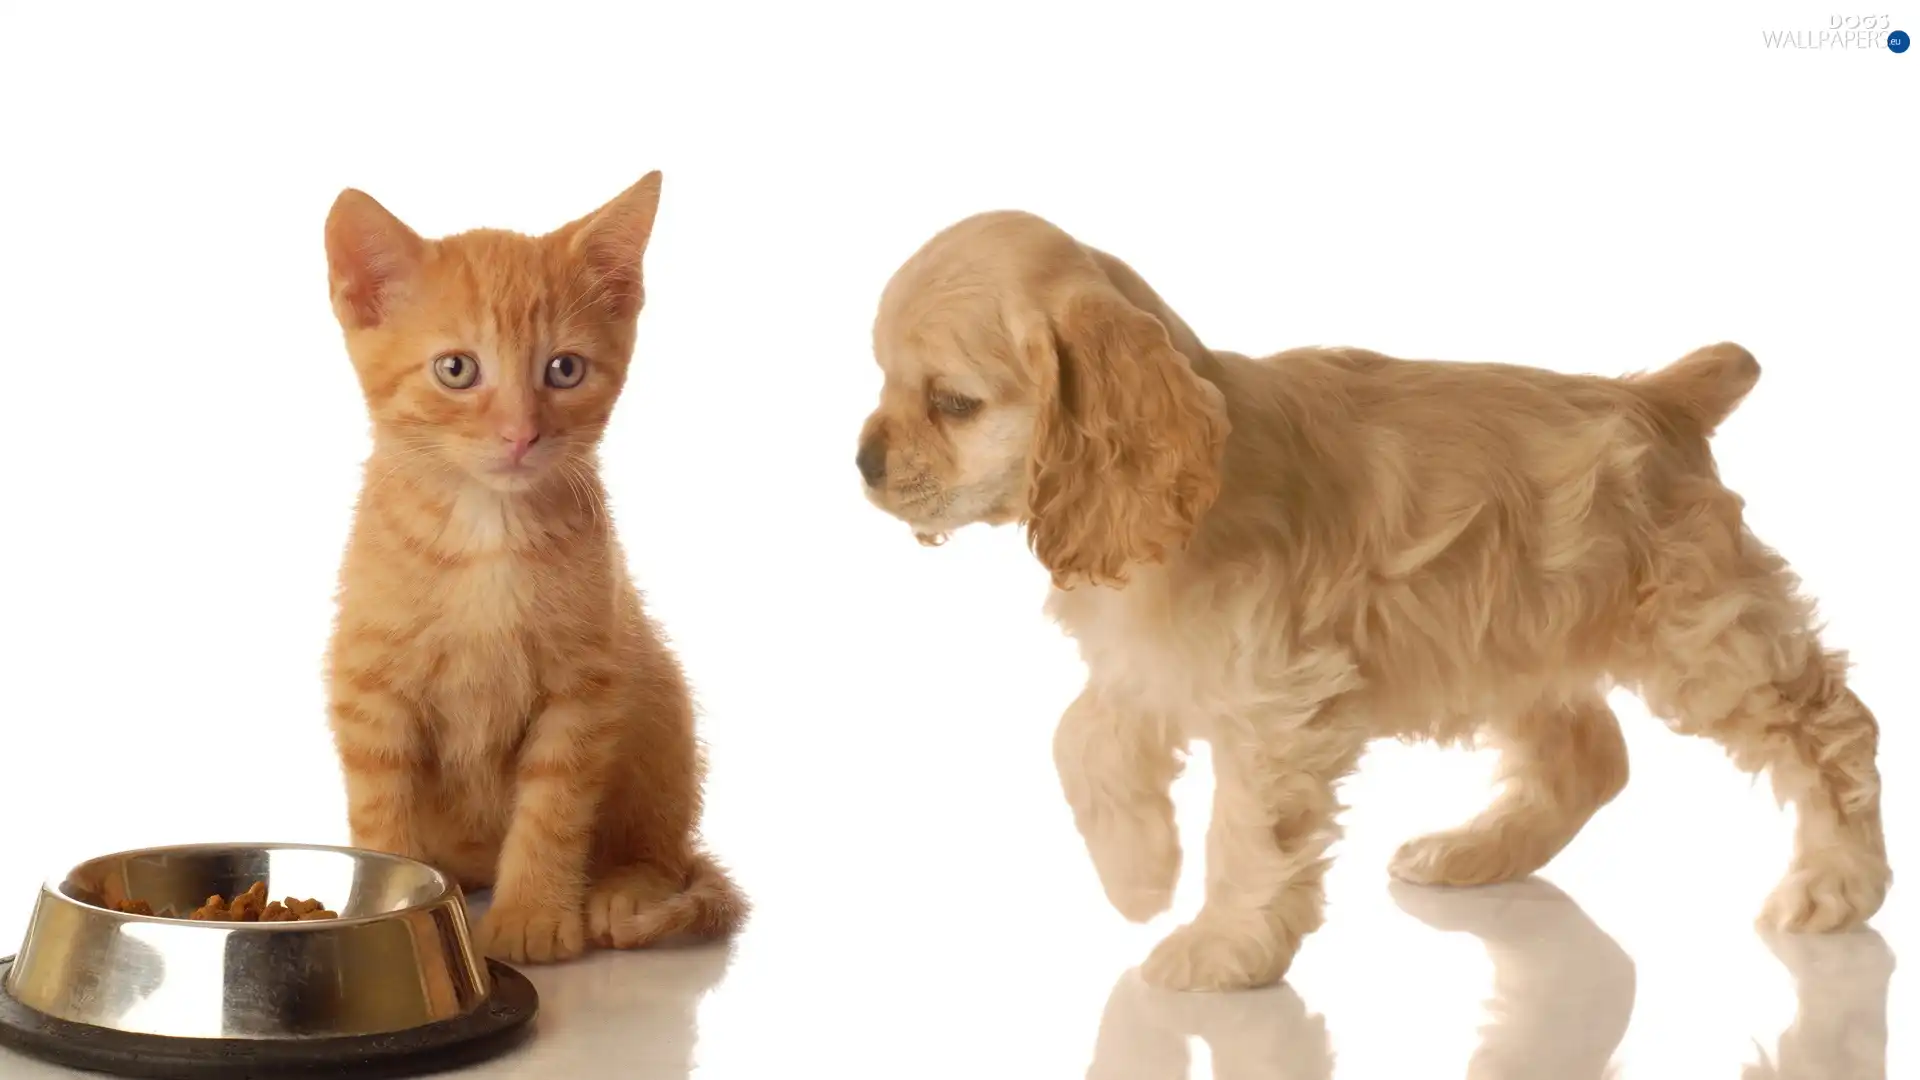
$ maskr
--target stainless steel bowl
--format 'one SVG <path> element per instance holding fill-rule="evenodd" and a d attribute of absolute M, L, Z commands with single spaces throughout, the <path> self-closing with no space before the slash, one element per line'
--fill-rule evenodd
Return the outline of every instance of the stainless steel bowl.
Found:
<path fill-rule="evenodd" d="M 398 1032 L 463 1017 L 484 1003 L 491 988 L 489 969 L 472 942 L 464 898 L 456 882 L 421 862 L 368 851 L 314 846 L 261 844 L 188 846 L 140 850 L 92 859 L 42 887 L 23 946 L 7 973 L 3 990 L 17 1002 L 50 1018 L 114 1031 L 184 1038 L 236 1040 L 304 1040 Z M 118 902 L 143 899 L 156 911 L 192 912 L 211 895 L 232 896 L 264 879 L 270 897 L 316 898 L 341 915 L 337 920 L 271 923 L 220 923 L 124 914 L 111 909 Z"/>

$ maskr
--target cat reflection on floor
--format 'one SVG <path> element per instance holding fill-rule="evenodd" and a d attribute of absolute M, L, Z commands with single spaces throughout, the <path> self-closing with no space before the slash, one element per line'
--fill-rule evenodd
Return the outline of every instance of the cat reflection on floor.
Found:
<path fill-rule="evenodd" d="M 1636 967 L 1624 950 L 1561 891 L 1538 878 L 1463 892 L 1394 883 L 1391 896 L 1400 909 L 1436 930 L 1468 933 L 1482 941 L 1493 967 L 1493 993 L 1466 1080 L 1608 1080 L 1622 1074 L 1614 1059 L 1631 1019 L 1636 991 Z M 1131 970 L 1114 987 L 1102 1019 L 1087 1080 L 1186 1080 L 1191 1074 L 1190 1039 L 1205 1041 L 1213 1062 L 1213 1080 L 1331 1080 L 1335 1075 L 1335 1050 L 1326 1024 L 1289 985 L 1227 995 L 1187 994 L 1150 988 Z M 1785 936 L 1767 942 L 1794 980 L 1799 1014 L 1778 1040 L 1778 1050 L 1744 1071 L 1742 1080 L 1884 1080 L 1886 1075 L 1887 1001 L 1894 957 L 1877 933 L 1865 931 L 1827 937 Z"/>
<path fill-rule="evenodd" d="M 638 954 L 592 956 L 561 971 L 541 966 L 527 971 L 542 995 L 541 1038 L 535 1038 L 519 1051 L 518 1068 L 506 1071 L 512 1076 L 533 1079 L 614 1076 L 627 1080 L 687 1080 L 695 1072 L 699 1006 L 705 995 L 721 983 L 734 955 L 731 941 L 656 948 Z"/>

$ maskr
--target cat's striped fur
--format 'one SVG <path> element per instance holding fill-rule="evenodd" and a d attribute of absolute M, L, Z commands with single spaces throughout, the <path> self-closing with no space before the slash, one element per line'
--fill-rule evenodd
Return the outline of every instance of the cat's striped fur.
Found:
<path fill-rule="evenodd" d="M 744 919 L 747 903 L 697 841 L 703 766 L 684 674 L 630 583 L 598 475 L 597 445 L 626 378 L 642 296 L 640 265 L 658 203 L 657 172 L 596 213 L 539 238 L 490 230 L 424 240 L 365 194 L 348 190 L 335 203 L 326 232 L 333 300 L 372 419 L 374 442 L 341 578 L 338 622 L 329 656 L 330 717 L 347 786 L 353 843 L 420 858 L 495 894 L 478 932 L 488 953 L 516 961 L 564 960 L 592 944 L 634 948 L 673 934 L 726 935 Z M 555 385 L 550 366 L 578 362 L 585 370 L 577 385 Z"/>

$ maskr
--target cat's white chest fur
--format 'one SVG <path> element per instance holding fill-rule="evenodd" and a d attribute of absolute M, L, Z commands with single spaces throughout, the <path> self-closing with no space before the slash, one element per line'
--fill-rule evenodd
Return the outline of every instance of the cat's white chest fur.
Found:
<path fill-rule="evenodd" d="M 469 632 L 484 636 L 514 636 L 521 628 L 532 600 L 532 578 L 515 553 L 528 537 L 524 511 L 508 496 L 476 487 L 464 488 L 452 502 L 440 544 L 442 550 L 465 561 L 448 575 L 444 604 L 448 614 Z"/>
<path fill-rule="evenodd" d="M 466 556 L 482 557 L 502 553 L 513 542 L 526 536 L 521 516 L 524 512 L 510 497 L 475 485 L 466 485 L 456 494 L 450 507 L 442 544 L 450 553 Z"/>
<path fill-rule="evenodd" d="M 527 651 L 536 580 L 517 552 L 518 540 L 526 535 L 521 511 L 504 495 L 471 487 L 458 493 L 450 506 L 436 547 L 456 561 L 442 572 L 436 598 L 444 631 L 438 643 L 441 658 L 436 697 L 438 710 L 457 721 L 441 737 L 441 753 L 452 763 L 488 760 L 495 743 L 517 731 L 537 693 L 535 659 Z"/>

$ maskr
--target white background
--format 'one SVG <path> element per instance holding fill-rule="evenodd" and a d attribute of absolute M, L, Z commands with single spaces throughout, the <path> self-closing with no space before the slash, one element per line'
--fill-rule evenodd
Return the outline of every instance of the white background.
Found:
<path fill-rule="evenodd" d="M 339 188 L 360 186 L 429 236 L 485 225 L 542 232 L 595 207 L 653 167 L 666 172 L 636 369 L 605 449 L 606 476 L 636 573 L 697 683 L 713 764 L 707 834 L 761 908 L 726 980 L 699 1013 L 701 1076 L 818 1062 L 864 1077 L 901 1069 L 1067 1076 L 1084 1070 L 1107 989 L 1172 922 L 1131 929 L 1103 905 L 1050 771 L 1051 726 L 1082 674 L 1071 645 L 1039 615 L 1046 581 L 1014 531 L 971 530 L 934 552 L 862 501 L 851 457 L 879 384 L 867 338 L 879 287 L 940 226 L 984 208 L 1032 209 L 1135 265 L 1211 345 L 1254 353 L 1314 342 L 1612 374 L 1655 366 L 1723 338 L 1749 346 L 1765 375 L 1715 444 L 1725 478 L 1748 497 L 1752 525 L 1799 567 L 1884 724 L 1885 803 L 1896 873 L 1918 876 L 1912 546 L 1916 166 L 1912 135 L 1920 53 L 1766 49 L 1762 30 L 1825 27 L 1824 5 L 1513 9 L 1470 17 L 1365 4 L 1342 16 L 1194 7 L 1130 17 L 1101 6 L 557 5 L 60 5 L 6 2 L 0 28 L 0 431 L 7 460 L 0 543 L 0 954 L 24 926 L 37 880 L 86 855 L 133 846 L 232 839 L 343 842 L 346 830 L 318 672 L 366 437 L 363 408 L 327 304 L 321 222 Z M 1636 781 L 1549 872 L 1641 965 L 1634 1025 L 1620 1054 L 1652 1075 L 1728 1075 L 1792 1015 L 1791 987 L 1747 925 L 1783 864 L 1789 821 L 1711 746 L 1676 739 L 1624 701 Z M 1446 1076 L 1472 1047 L 1486 960 L 1395 914 L 1385 900 L 1384 858 L 1401 839 L 1464 817 L 1485 798 L 1485 762 L 1469 755 L 1383 747 L 1355 783 L 1330 943 L 1310 942 L 1294 983 L 1334 1031 L 1344 1076 L 1403 1052 Z M 1920 948 L 1910 883 L 1876 923 L 1894 950 Z M 1480 980 L 1428 1001 L 1404 956 Z M 1204 756 L 1181 804 L 1204 812 Z M 1893 1073 L 1920 1052 L 1896 1030 Z M 1896 979 L 1894 1014 L 1917 999 Z"/>

